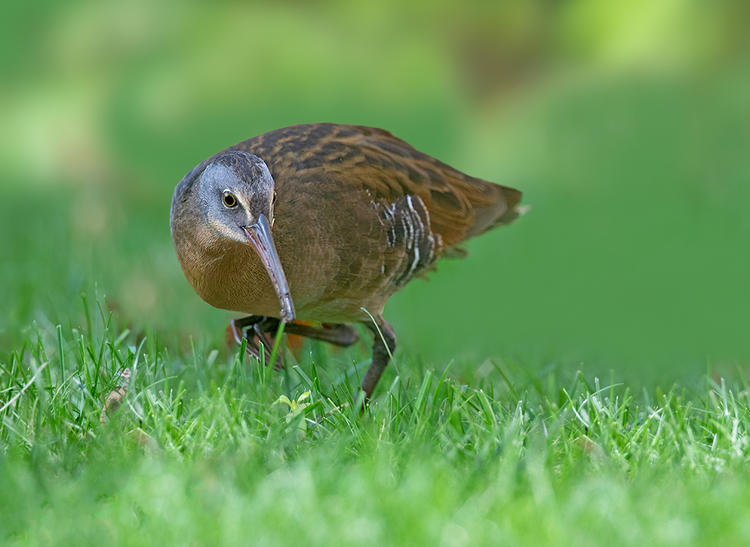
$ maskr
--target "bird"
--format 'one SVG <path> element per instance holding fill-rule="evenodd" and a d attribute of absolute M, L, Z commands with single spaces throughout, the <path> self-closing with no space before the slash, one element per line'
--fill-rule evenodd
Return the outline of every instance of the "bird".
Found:
<path fill-rule="evenodd" d="M 170 229 L 178 260 L 188 282 L 202 299 L 214 307 L 248 315 L 231 321 L 230 330 L 240 344 L 245 337 L 247 350 L 259 358 L 261 345 L 267 355 L 271 348 L 269 336 L 284 322 L 283 331 L 345 347 L 360 339 L 355 324 L 364 324 L 373 334 L 372 359 L 360 386 L 368 402 L 396 347 L 396 332 L 383 315 L 386 301 L 413 279 L 426 276 L 442 256 L 464 256 L 463 242 L 498 226 L 507 225 L 523 213 L 520 190 L 472 177 L 418 150 L 385 130 L 366 126 L 314 122 L 280 128 L 243 141 L 206 158 L 188 172 L 175 187 L 171 204 Z"/>

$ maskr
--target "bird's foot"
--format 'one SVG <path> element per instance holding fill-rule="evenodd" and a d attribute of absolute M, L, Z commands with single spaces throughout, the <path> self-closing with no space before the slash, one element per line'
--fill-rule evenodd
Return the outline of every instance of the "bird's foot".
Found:
<path fill-rule="evenodd" d="M 241 345 L 243 336 L 247 341 L 247 352 L 260 360 L 261 346 L 266 357 L 270 356 L 275 342 L 273 336 L 278 330 L 280 320 L 276 318 L 260 316 L 248 316 L 243 318 L 232 320 L 227 329 L 227 336 L 229 340 Z M 329 324 L 325 323 L 320 327 L 315 327 L 299 322 L 285 323 L 284 333 L 322 341 L 338 346 L 347 347 L 359 341 L 359 334 L 354 327 L 344 324 Z M 282 356 L 280 354 L 276 356 L 275 368 L 280 369 L 284 367 Z"/>
<path fill-rule="evenodd" d="M 227 328 L 227 339 L 229 343 L 235 343 L 241 346 L 243 338 L 246 340 L 246 352 L 258 360 L 262 360 L 261 351 L 266 362 L 272 354 L 275 340 L 268 335 L 277 331 L 279 323 L 279 319 L 261 316 L 248 316 L 241 318 L 235 319 L 231 321 Z M 283 356 L 280 351 L 274 360 L 274 369 L 279 370 L 284 368 Z"/>

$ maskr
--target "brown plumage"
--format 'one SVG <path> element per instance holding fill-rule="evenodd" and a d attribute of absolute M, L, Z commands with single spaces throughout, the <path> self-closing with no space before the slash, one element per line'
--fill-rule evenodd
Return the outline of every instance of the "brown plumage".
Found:
<path fill-rule="evenodd" d="M 215 155 L 193 168 L 178 185 L 173 196 L 171 226 L 176 250 L 185 275 L 201 297 L 213 306 L 254 315 L 234 323 L 238 337 L 243 327 L 252 327 L 251 342 L 267 344 L 266 332 L 275 328 L 279 316 L 288 322 L 286 330 L 346 346 L 356 340 L 356 332 L 345 324 L 361 321 L 375 331 L 373 362 L 362 386 L 369 398 L 395 345 L 395 335 L 381 315 L 388 298 L 415 277 L 422 275 L 440 258 L 466 240 L 496 226 L 509 223 L 519 215 L 520 191 L 471 177 L 419 151 L 382 129 L 334 124 L 311 124 L 287 127 L 246 140 Z M 295 318 L 335 324 L 317 329 L 291 322 Z"/>

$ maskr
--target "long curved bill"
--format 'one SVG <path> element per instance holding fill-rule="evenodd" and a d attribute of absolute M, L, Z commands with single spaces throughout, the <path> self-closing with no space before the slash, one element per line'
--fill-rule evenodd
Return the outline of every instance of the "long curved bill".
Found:
<path fill-rule="evenodd" d="M 256 251 L 269 275 L 280 302 L 281 308 L 281 320 L 287 323 L 293 321 L 295 317 L 295 312 L 293 303 L 285 274 L 275 247 L 268 220 L 262 213 L 258 218 L 257 222 L 249 226 L 243 227 L 250 243 Z"/>

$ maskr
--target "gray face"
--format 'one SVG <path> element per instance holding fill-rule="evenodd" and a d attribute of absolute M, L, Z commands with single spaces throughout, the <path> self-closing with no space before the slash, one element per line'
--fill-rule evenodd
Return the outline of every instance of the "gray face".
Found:
<path fill-rule="evenodd" d="M 243 152 L 227 152 L 216 157 L 206 167 L 198 180 L 198 196 L 201 210 L 208 224 L 223 237 L 246 243 L 248 237 L 243 229 L 256 223 L 262 214 L 273 223 L 274 181 L 265 163 L 259 157 Z"/>
<path fill-rule="evenodd" d="M 202 172 L 198 181 L 198 194 L 199 206 L 207 223 L 219 236 L 250 245 L 256 251 L 272 282 L 280 303 L 280 316 L 283 321 L 290 322 L 295 318 L 294 306 L 285 274 L 271 232 L 275 194 L 273 179 L 265 163 L 259 157 L 243 152 L 234 151 L 219 154 L 211 160 Z"/>

